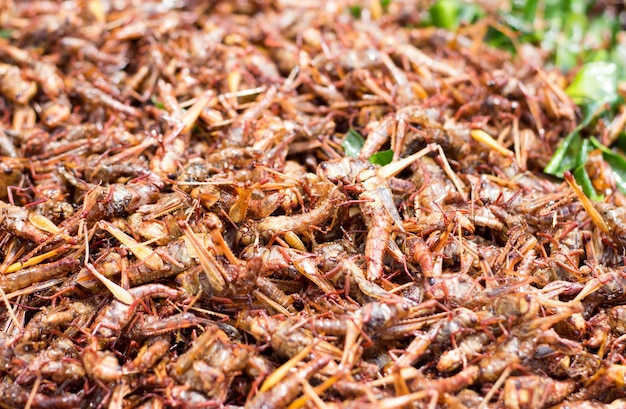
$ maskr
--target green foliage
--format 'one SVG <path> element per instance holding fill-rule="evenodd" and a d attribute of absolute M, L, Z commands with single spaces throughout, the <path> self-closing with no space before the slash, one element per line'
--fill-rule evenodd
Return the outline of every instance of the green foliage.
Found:
<path fill-rule="evenodd" d="M 351 157 L 358 157 L 359 153 L 363 146 L 364 142 L 364 138 L 354 129 L 350 128 L 345 137 L 342 143 L 342 147 L 344 148 L 345 155 Z"/>
<path fill-rule="evenodd" d="M 485 15 L 484 11 L 477 5 L 459 0 L 438 0 L 431 6 L 423 24 L 427 26 L 432 25 L 450 30 L 456 30 L 460 25 L 473 22 Z"/>
<path fill-rule="evenodd" d="M 595 61 L 584 64 L 577 74 L 572 82 L 566 90 L 566 92 L 577 105 L 593 103 L 594 105 L 614 102 L 618 97 L 617 91 L 618 73 L 618 67 L 615 63 L 603 61 Z"/>
<path fill-rule="evenodd" d="M 394 150 L 387 150 L 383 151 L 380 151 L 369 157 L 369 162 L 382 166 L 389 164 L 392 161 L 394 152 L 392 151 Z"/>
<path fill-rule="evenodd" d="M 617 91 L 618 81 L 626 79 L 626 44 L 620 44 L 615 40 L 621 28 L 619 18 L 607 9 L 594 8 L 594 2 L 586 0 L 513 0 L 508 9 L 497 11 L 495 18 L 497 22 L 488 29 L 485 41 L 489 44 L 515 53 L 519 44 L 530 43 L 548 52 L 549 56 L 547 64 L 556 67 L 565 73 L 575 72 L 573 80 L 565 91 L 579 107 L 583 115 L 579 125 L 563 139 L 544 171 L 561 178 L 565 171 L 571 171 L 586 194 L 595 201 L 603 199 L 595 191 L 585 167 L 589 151 L 596 149 L 602 150 L 604 160 L 611 166 L 619 189 L 626 194 L 626 158 L 619 153 L 604 146 L 592 135 L 598 120 L 612 121 L 622 100 Z M 473 23 L 486 16 L 487 12 L 476 3 L 462 0 L 436 0 L 424 15 L 422 25 L 440 27 L 453 31 L 465 24 Z M 348 156 L 357 157 L 364 142 L 363 137 L 351 129 L 347 134 L 342 145 Z M 393 151 L 376 152 L 369 160 L 377 165 L 384 165 L 392 161 Z M 626 152 L 626 134 L 622 134 L 614 144 Z M 356 18 L 361 15 L 361 6 L 354 6 L 350 11 Z M 381 0 L 382 8 L 387 11 L 391 0 Z"/>
<path fill-rule="evenodd" d="M 342 143 L 343 148 L 346 156 L 357 158 L 366 140 L 355 130 L 351 128 L 346 134 Z M 390 163 L 393 158 L 393 150 L 387 150 L 378 152 L 371 156 L 367 159 L 373 164 L 383 166 Z"/>
<path fill-rule="evenodd" d="M 502 24 L 498 29 L 492 28 L 488 33 L 486 41 L 492 45 L 515 52 L 515 44 L 531 43 L 548 52 L 550 56 L 549 62 L 564 72 L 577 71 L 566 92 L 581 109 L 583 118 L 579 125 L 563 139 L 544 171 L 562 178 L 564 171 L 570 170 L 587 195 L 594 200 L 602 200 L 594 189 L 585 167 L 588 153 L 593 149 L 602 149 L 604 159 L 611 167 L 620 190 L 626 191 L 626 158 L 604 146 L 592 135 L 595 123 L 600 118 L 611 122 L 621 101 L 617 91 L 618 81 L 626 77 L 626 46 L 616 43 L 616 36 L 620 28 L 619 18 L 606 10 L 592 10 L 594 3 L 586 0 L 514 0 L 509 11 L 498 12 L 498 20 Z M 625 137 L 617 140 L 626 148 Z M 512 32 L 514 38 L 509 38 Z"/>
<path fill-rule="evenodd" d="M 351 6 L 349 9 L 350 14 L 355 18 L 359 19 L 361 15 L 362 7 L 359 5 L 358 4 Z"/>

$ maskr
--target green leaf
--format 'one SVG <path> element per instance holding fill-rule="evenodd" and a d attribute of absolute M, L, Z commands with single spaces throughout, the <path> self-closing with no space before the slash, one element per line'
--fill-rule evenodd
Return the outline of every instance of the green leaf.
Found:
<path fill-rule="evenodd" d="M 608 102 L 612 102 L 618 98 L 617 90 L 618 72 L 618 68 L 615 63 L 609 62 L 598 61 L 588 63 L 583 66 L 565 92 L 573 99 L 576 104 L 580 104 L 591 101 L 595 101 L 603 103 Z"/>
<path fill-rule="evenodd" d="M 580 148 L 576 156 L 574 167 L 577 168 L 584 165 L 587 161 L 588 155 L 590 151 L 594 148 L 588 139 L 583 139 Z"/>
<path fill-rule="evenodd" d="M 513 12 L 506 12 L 501 14 L 501 16 L 504 21 L 510 28 L 519 33 L 529 35 L 533 33 L 534 29 L 532 24 L 532 20 L 530 21 L 525 20 L 519 13 Z"/>
<path fill-rule="evenodd" d="M 613 146 L 614 146 L 620 149 L 621 151 L 626 152 L 626 132 L 621 132 L 618 136 L 616 141 L 614 142 Z"/>
<path fill-rule="evenodd" d="M 389 7 L 392 2 L 392 0 L 380 0 L 381 7 L 382 7 L 384 11 L 387 11 Z"/>
<path fill-rule="evenodd" d="M 457 29 L 459 25 L 460 3 L 455 0 L 439 0 L 429 9 L 430 19 L 435 26 L 451 30 Z"/>
<path fill-rule="evenodd" d="M 478 5 L 469 3 L 463 3 L 463 4 L 459 11 L 458 18 L 458 24 L 460 25 L 465 24 L 469 24 L 473 23 L 477 21 L 481 18 L 485 16 L 485 12 Z"/>
<path fill-rule="evenodd" d="M 350 7 L 349 8 L 350 14 L 355 18 L 360 18 L 362 9 L 360 5 L 357 4 Z"/>
<path fill-rule="evenodd" d="M 561 70 L 565 72 L 569 71 L 574 68 L 577 64 L 577 58 L 578 54 L 577 51 L 572 50 L 570 46 L 560 46 L 556 47 L 555 56 L 555 65 Z"/>
<path fill-rule="evenodd" d="M 525 21 L 529 21 L 530 22 L 534 20 L 536 16 L 537 8 L 538 4 L 538 0 L 526 0 L 520 4 L 523 17 Z"/>
<path fill-rule="evenodd" d="M 604 118 L 610 121 L 610 115 L 617 107 L 622 98 L 618 97 L 610 104 L 605 101 L 601 101 L 591 100 L 579 105 L 583 113 L 583 118 L 577 128 L 584 129 L 600 118 Z"/>
<path fill-rule="evenodd" d="M 563 177 L 563 173 L 567 170 L 572 169 L 576 166 L 577 159 L 577 155 L 581 147 L 582 141 L 580 133 L 582 128 L 579 126 L 563 139 L 544 170 L 545 173 L 561 177 Z"/>
<path fill-rule="evenodd" d="M 485 42 L 491 46 L 509 51 L 510 53 L 515 54 L 516 51 L 510 38 L 500 31 L 492 27 L 489 27 L 485 38 Z"/>
<path fill-rule="evenodd" d="M 386 151 L 381 151 L 376 153 L 369 157 L 369 159 L 368 159 L 370 163 L 375 164 L 382 166 L 389 164 L 392 161 L 394 152 L 393 150 L 384 150 Z"/>
<path fill-rule="evenodd" d="M 363 146 L 365 141 L 363 137 L 354 129 L 350 128 L 345 137 L 342 143 L 346 156 L 353 157 L 357 157 L 360 151 Z"/>
<path fill-rule="evenodd" d="M 603 200 L 603 195 L 598 195 L 586 170 L 584 165 L 580 165 L 573 173 L 576 181 L 581 187 L 586 196 L 595 201 L 599 201 Z"/>
<path fill-rule="evenodd" d="M 12 30 L 6 29 L 0 29 L 0 38 L 4 39 L 8 39 L 10 38 L 12 34 Z"/>
<path fill-rule="evenodd" d="M 582 139 L 581 132 L 586 128 L 594 121 L 605 114 L 612 109 L 610 105 L 605 103 L 598 105 L 592 102 L 584 106 L 585 115 L 579 125 L 569 134 L 563 139 L 544 170 L 545 173 L 561 177 L 566 170 L 570 170 L 578 167 L 586 162 L 586 155 L 589 149 L 588 143 Z M 616 101 L 620 101 L 619 97 Z"/>
<path fill-rule="evenodd" d="M 620 80 L 626 80 L 626 44 L 619 43 L 611 50 L 607 59 L 617 64 L 619 68 L 620 74 Z"/>
<path fill-rule="evenodd" d="M 623 156 L 611 150 L 598 141 L 595 137 L 590 137 L 591 144 L 602 151 L 604 160 L 608 163 L 612 170 L 615 181 L 618 188 L 621 192 L 626 194 L 626 158 Z"/>
<path fill-rule="evenodd" d="M 581 187 L 586 196 L 593 200 L 599 201 L 603 199 L 602 195 L 598 195 L 588 174 L 584 166 L 587 161 L 588 155 L 593 148 L 593 147 L 589 139 L 583 139 L 581 146 L 576 158 L 575 169 L 573 174 L 577 182 Z"/>

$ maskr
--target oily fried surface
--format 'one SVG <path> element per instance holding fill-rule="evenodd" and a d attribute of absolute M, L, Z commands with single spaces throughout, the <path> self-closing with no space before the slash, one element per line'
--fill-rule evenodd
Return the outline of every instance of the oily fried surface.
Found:
<path fill-rule="evenodd" d="M 588 171 L 596 188 L 606 193 L 605 203 L 583 206 L 569 185 L 541 174 L 559 140 L 577 125 L 576 107 L 562 91 L 567 81 L 556 71 L 543 67 L 542 51 L 526 47 L 517 57 L 482 44 L 485 25 L 463 26 L 456 34 L 417 25 L 426 4 L 397 1 L 383 12 L 374 1 L 355 18 L 346 2 L 91 1 L 5 2 L 0 10 L 3 29 L 0 41 L 0 323 L 0 407 L 75 408 L 247 407 L 252 408 L 318 407 L 543 408 L 616 408 L 624 406 L 626 297 L 624 201 L 600 156 Z"/>

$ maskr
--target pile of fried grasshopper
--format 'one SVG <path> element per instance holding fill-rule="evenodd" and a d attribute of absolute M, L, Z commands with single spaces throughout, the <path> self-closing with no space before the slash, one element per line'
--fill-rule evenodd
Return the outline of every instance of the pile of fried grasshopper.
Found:
<path fill-rule="evenodd" d="M 555 69 L 544 68 L 541 50 L 526 46 L 516 55 L 484 45 L 485 23 L 467 24 L 454 33 L 418 25 L 423 4 L 370 1 L 357 10 L 345 1 L 82 1 L 4 1 L 0 13 L 0 408 L 410 408 L 625 408 L 626 346 L 626 202 L 601 154 L 591 153 L 587 172 L 604 201 L 590 202 L 569 174 L 563 181 L 541 173 L 561 139 L 576 127 L 581 114 L 563 90 L 569 81 Z M 603 123 L 597 132 L 615 133 L 619 124 Z"/>

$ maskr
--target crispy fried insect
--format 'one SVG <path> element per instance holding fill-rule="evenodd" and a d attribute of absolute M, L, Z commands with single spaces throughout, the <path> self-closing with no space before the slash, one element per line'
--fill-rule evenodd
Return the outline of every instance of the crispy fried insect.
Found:
<path fill-rule="evenodd" d="M 90 344 L 83 349 L 81 356 L 85 370 L 89 376 L 106 383 L 116 381 L 123 377 L 123 372 L 118 360 L 111 351 L 101 351 L 97 349 L 96 339 L 94 337 Z"/>
<path fill-rule="evenodd" d="M 59 329 L 65 327 L 64 332 L 68 336 L 72 337 L 77 331 L 74 326 L 81 328 L 89 322 L 93 317 L 96 307 L 93 303 L 79 300 L 71 302 L 65 300 L 57 306 L 49 309 L 43 309 L 37 313 L 32 317 L 24 328 L 24 332 L 22 337 L 22 341 L 35 341 L 39 339 L 54 328 Z"/>
<path fill-rule="evenodd" d="M 80 262 L 76 259 L 68 256 L 57 261 L 50 263 L 38 265 L 31 267 L 22 269 L 10 274 L 4 275 L 0 278 L 0 287 L 5 292 L 11 292 L 23 289 L 37 283 L 57 277 L 61 277 L 67 275 L 79 266 Z"/>
<path fill-rule="evenodd" d="M 4 230 L 16 235 L 32 241 L 39 244 L 45 242 L 51 238 L 50 232 L 41 229 L 33 224 L 33 213 L 30 212 L 22 207 L 10 205 L 0 201 L 0 225 Z"/>
<path fill-rule="evenodd" d="M 29 66 L 32 70 L 32 77 L 41 84 L 42 89 L 45 94 L 51 98 L 58 97 L 65 88 L 64 81 L 55 66 L 42 61 L 34 55 L 26 50 L 11 45 L 4 41 L 0 41 L 0 53 L 6 55 L 18 64 Z"/>
<path fill-rule="evenodd" d="M 497 345 L 495 351 L 489 353 L 489 357 L 478 364 L 480 368 L 480 379 L 484 381 L 496 381 L 505 370 L 513 365 L 523 362 L 531 358 L 534 354 L 538 344 L 545 343 L 551 346 L 554 350 L 567 355 L 574 355 L 581 352 L 581 344 L 560 337 L 555 331 L 551 329 L 540 333 L 531 333 L 521 337 L 516 336 L 507 341 Z"/>
<path fill-rule="evenodd" d="M 208 327 L 185 354 L 179 357 L 174 367 L 174 376 L 183 383 L 198 391 L 202 392 L 208 396 L 223 401 L 227 395 L 231 384 L 235 376 L 243 371 L 248 365 L 249 359 L 254 349 L 250 346 L 231 342 L 226 333 L 215 327 Z"/>
<path fill-rule="evenodd" d="M 20 182 L 24 168 L 23 162 L 15 158 L 0 156 L 0 199 L 5 200 L 9 194 L 8 189 L 13 186 L 18 186 Z"/>
<path fill-rule="evenodd" d="M 19 366 L 15 367 L 16 373 L 19 367 L 19 373 L 15 378 L 15 382 L 19 384 L 26 385 L 32 384 L 38 376 L 51 381 L 59 383 L 63 383 L 75 385 L 80 383 L 85 378 L 85 370 L 80 359 L 79 347 L 69 339 L 60 337 L 52 340 L 46 349 L 39 350 L 35 347 L 31 348 L 27 347 L 27 343 L 20 341 L 15 347 L 19 351 L 16 355 L 23 364 L 22 368 Z M 32 347 L 34 343 L 30 343 Z"/>
<path fill-rule="evenodd" d="M 325 333 L 331 335 L 344 335 L 348 329 L 350 322 L 358 323 L 362 324 L 359 329 L 367 337 L 374 338 L 384 333 L 385 330 L 409 315 L 410 311 L 409 305 L 400 303 L 372 302 L 347 315 L 345 320 L 340 319 L 328 320 L 315 320 L 313 323 L 316 332 Z"/>
<path fill-rule="evenodd" d="M 157 316 L 143 314 L 136 324 L 130 329 L 130 337 L 134 339 L 141 339 L 147 337 L 152 337 L 186 328 L 195 327 L 212 323 L 208 319 L 197 316 L 193 314 L 186 312 L 162 318 Z"/>
<path fill-rule="evenodd" d="M 82 212 L 78 213 L 78 217 L 94 222 L 104 217 L 120 216 L 124 216 L 135 211 L 141 206 L 154 203 L 158 197 L 162 182 L 152 178 L 141 178 L 133 183 L 123 184 L 111 184 L 107 187 L 103 187 L 92 185 L 76 178 L 65 171 L 61 171 L 61 174 L 72 184 L 78 188 L 87 191 L 84 201 Z M 60 226 L 62 227 L 67 224 L 76 222 L 72 219 L 70 219 Z"/>
<path fill-rule="evenodd" d="M 337 188 L 330 184 L 324 186 L 325 193 L 319 198 L 314 208 L 308 212 L 297 215 L 285 216 L 271 216 L 266 218 L 257 225 L 256 228 L 260 235 L 266 238 L 271 238 L 275 235 L 290 232 L 297 234 L 308 232 L 311 226 L 319 226 L 324 224 L 327 220 L 332 219 L 337 210 L 337 204 L 345 198 L 345 197 Z"/>
<path fill-rule="evenodd" d="M 93 325 L 94 333 L 107 338 L 119 334 L 131 321 L 135 312 L 138 302 L 128 305 L 118 300 L 114 300 L 102 310 L 99 313 L 96 317 Z M 160 284 L 145 284 L 145 285 L 129 289 L 128 291 L 137 302 L 144 297 L 159 297 L 163 298 L 176 299 L 180 296 L 180 292 L 167 286 Z"/>
<path fill-rule="evenodd" d="M 361 210 L 368 227 L 368 237 L 366 241 L 366 257 L 368 261 L 367 278 L 374 281 L 379 280 L 383 272 L 382 260 L 392 232 L 394 228 L 403 231 L 402 222 L 386 182 L 376 172 L 375 168 L 369 163 L 348 158 L 333 162 L 325 162 L 320 165 L 319 173 L 329 180 L 336 183 L 340 182 L 349 186 L 362 185 L 362 190 L 359 196 Z"/>
<path fill-rule="evenodd" d="M 34 97 L 37 90 L 36 84 L 24 78 L 21 70 L 17 66 L 6 64 L 0 64 L 0 89 L 0 93 L 17 103 L 22 105 L 26 104 Z"/>
<path fill-rule="evenodd" d="M 626 306 L 620 305 L 611 308 L 608 312 L 608 320 L 611 327 L 614 332 L 619 335 L 623 335 L 626 334 Z"/>
<path fill-rule="evenodd" d="M 58 395 L 48 395 L 36 391 L 31 399 L 31 389 L 20 386 L 7 380 L 7 381 L 0 383 L 0 404 L 3 408 L 20 407 L 26 407 L 27 402 L 31 401 L 31 407 L 35 409 L 70 409 L 79 407 L 84 395 L 82 392 L 76 393 L 69 393 L 65 392 Z"/>
<path fill-rule="evenodd" d="M 524 409 L 539 408 L 554 405 L 564 400 L 575 389 L 575 385 L 572 380 L 556 381 L 548 377 L 534 376 L 523 376 L 511 377 L 505 381 L 503 392 L 503 397 L 505 406 L 510 409 Z"/>
<path fill-rule="evenodd" d="M 69 85 L 73 92 L 79 95 L 87 104 L 103 106 L 120 113 L 123 113 L 131 117 L 137 117 L 141 116 L 141 112 L 136 108 L 118 101 L 112 96 L 97 88 L 93 87 L 90 83 L 78 80 L 72 80 Z"/>
<path fill-rule="evenodd" d="M 303 383 L 328 364 L 332 359 L 329 355 L 323 356 L 315 357 L 309 362 L 304 365 L 302 369 L 293 369 L 293 376 L 289 377 L 269 390 L 256 395 L 246 406 L 249 409 L 263 408 L 264 409 L 281 408 L 285 407 L 298 396 L 301 390 Z"/>
<path fill-rule="evenodd" d="M 170 341 L 169 337 L 160 335 L 147 340 L 135 358 L 124 366 L 124 371 L 128 373 L 136 372 L 137 373 L 143 373 L 148 369 L 152 368 L 168 353 L 170 346 Z"/>
<path fill-rule="evenodd" d="M 320 340 L 316 340 L 315 336 L 306 328 L 295 327 L 295 318 L 285 320 L 261 315 L 251 318 L 249 324 L 249 332 L 257 339 L 264 342 L 269 342 L 273 349 L 279 354 L 288 358 L 292 358 L 304 349 L 315 343 L 315 348 L 335 356 L 341 356 L 341 350 L 329 343 Z"/>

